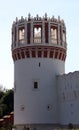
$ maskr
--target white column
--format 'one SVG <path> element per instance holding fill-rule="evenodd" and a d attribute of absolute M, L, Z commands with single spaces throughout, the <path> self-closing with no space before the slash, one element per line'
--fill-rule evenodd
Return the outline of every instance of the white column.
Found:
<path fill-rule="evenodd" d="M 31 39 L 30 40 L 32 45 L 33 43 L 33 19 L 31 22 Z"/>
<path fill-rule="evenodd" d="M 66 28 L 65 31 L 65 49 L 67 47 L 66 42 Z"/>
<path fill-rule="evenodd" d="M 16 37 L 16 47 L 19 46 L 19 40 L 17 39 L 19 39 L 18 35 L 18 31 L 19 31 L 18 25 L 16 25 L 16 35 L 15 33 Z"/>
<path fill-rule="evenodd" d="M 50 35 L 50 20 L 48 23 L 48 41 L 49 45 L 51 41 L 50 38 L 51 38 Z"/>
<path fill-rule="evenodd" d="M 13 49 L 16 45 L 15 40 L 15 30 L 13 29 L 15 29 L 13 25 L 12 30 L 12 47 Z"/>
<path fill-rule="evenodd" d="M 25 28 L 24 39 L 25 44 L 27 44 L 27 21 L 25 21 Z"/>
<path fill-rule="evenodd" d="M 58 33 L 57 31 L 58 35 L 58 38 L 57 36 L 58 39 L 57 38 L 58 42 L 59 46 L 60 44 L 60 25 L 58 23 Z"/>
<path fill-rule="evenodd" d="M 16 16 L 16 24 L 17 22 L 16 27 L 16 33 L 15 31 L 16 41 L 15 43 L 17 48 L 18 44 L 18 18 Z"/>
<path fill-rule="evenodd" d="M 61 40 L 62 46 L 64 46 L 63 43 L 63 34 L 62 23 L 61 26 Z"/>
<path fill-rule="evenodd" d="M 44 45 L 45 41 L 45 24 L 43 19 L 42 24 L 42 42 Z"/>

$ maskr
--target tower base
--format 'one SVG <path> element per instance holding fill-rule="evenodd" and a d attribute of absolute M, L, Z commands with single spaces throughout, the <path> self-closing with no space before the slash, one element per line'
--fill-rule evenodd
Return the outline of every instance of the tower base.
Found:
<path fill-rule="evenodd" d="M 57 130 L 59 127 L 60 129 L 59 124 L 26 124 L 28 125 L 24 124 L 22 125 L 16 125 L 16 128 L 13 130 Z"/>

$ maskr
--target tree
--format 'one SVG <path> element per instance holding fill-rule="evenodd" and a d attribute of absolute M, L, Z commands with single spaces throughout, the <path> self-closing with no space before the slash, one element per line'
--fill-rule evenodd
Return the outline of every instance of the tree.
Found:
<path fill-rule="evenodd" d="M 7 130 L 3 127 L 1 127 L 0 130 Z"/>
<path fill-rule="evenodd" d="M 2 118 L 2 116 L 3 116 L 10 113 L 12 110 L 13 112 L 14 104 L 14 94 L 13 90 L 7 90 L 7 91 L 2 93 L 1 91 L 0 105 L 0 118 Z"/>
<path fill-rule="evenodd" d="M 13 111 L 14 98 L 14 94 L 13 90 L 8 90 L 3 97 L 1 101 L 2 104 L 6 104 L 8 108 L 8 112 L 9 114 L 12 110 Z"/>
<path fill-rule="evenodd" d="M 2 104 L 1 102 L 0 107 L 0 118 L 4 117 L 2 116 L 6 114 L 6 111 L 8 111 L 8 108 L 6 104 Z"/>
<path fill-rule="evenodd" d="M 0 91 L 0 99 L 4 96 L 4 92 L 2 91 Z"/>
<path fill-rule="evenodd" d="M 12 130 L 13 126 L 10 122 L 8 125 L 8 130 Z"/>

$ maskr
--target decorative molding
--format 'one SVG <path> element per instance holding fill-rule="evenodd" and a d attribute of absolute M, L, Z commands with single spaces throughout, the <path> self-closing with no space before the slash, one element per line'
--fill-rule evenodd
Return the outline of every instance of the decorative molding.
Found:
<path fill-rule="evenodd" d="M 43 58 L 41 57 L 46 58 L 58 59 L 64 61 L 65 61 L 66 57 L 66 50 L 63 49 L 58 47 L 46 46 L 30 46 L 28 47 L 21 47 L 14 50 L 13 49 L 12 56 L 14 61 L 26 58 L 31 58 L 29 57 L 33 58 L 38 57 L 39 58 Z"/>

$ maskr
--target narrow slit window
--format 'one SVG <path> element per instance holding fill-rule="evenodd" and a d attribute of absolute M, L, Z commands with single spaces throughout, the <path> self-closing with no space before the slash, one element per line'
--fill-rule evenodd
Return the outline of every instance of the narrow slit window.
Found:
<path fill-rule="evenodd" d="M 41 64 L 40 63 L 39 61 L 39 68 Z"/>
<path fill-rule="evenodd" d="M 34 89 L 38 89 L 38 82 L 36 80 L 34 83 Z"/>

